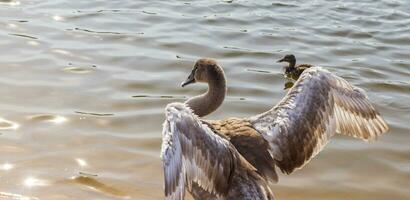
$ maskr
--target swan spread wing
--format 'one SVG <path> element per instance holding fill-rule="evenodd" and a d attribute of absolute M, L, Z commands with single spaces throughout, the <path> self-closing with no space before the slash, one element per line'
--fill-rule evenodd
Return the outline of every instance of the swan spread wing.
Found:
<path fill-rule="evenodd" d="M 271 153 L 275 160 L 278 167 L 285 173 L 291 173 L 296 169 L 302 167 L 321 150 L 335 133 L 356 137 L 367 141 L 376 139 L 381 134 L 387 132 L 388 128 L 386 123 L 371 104 L 364 91 L 351 85 L 345 80 L 319 67 L 312 67 L 304 71 L 298 80 L 283 99 L 271 110 L 257 116 L 251 118 L 253 125 L 263 136 L 270 144 Z"/>
<path fill-rule="evenodd" d="M 164 174 L 165 180 L 165 199 L 174 200 L 179 200 L 184 199 L 185 187 L 191 188 L 194 183 L 205 190 L 218 196 L 222 196 L 228 191 L 229 181 L 234 169 L 235 154 L 232 146 L 227 140 L 216 134 L 206 125 L 199 120 L 185 104 L 179 103 L 172 103 L 167 106 L 166 111 L 166 119 L 163 126 L 163 139 L 161 156 L 163 161 Z"/>

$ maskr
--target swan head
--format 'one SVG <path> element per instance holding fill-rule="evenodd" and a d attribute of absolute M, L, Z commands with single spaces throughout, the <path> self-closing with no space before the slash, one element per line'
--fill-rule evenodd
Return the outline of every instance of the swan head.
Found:
<path fill-rule="evenodd" d="M 205 116 L 215 111 L 223 102 L 226 95 L 227 90 L 226 83 L 226 79 L 222 68 L 218 65 L 216 61 L 211 59 L 206 58 L 202 58 L 197 61 L 194 66 L 189 76 L 181 85 L 183 87 L 187 85 L 199 82 L 208 83 L 208 88 L 207 92 L 197 96 L 189 98 L 185 103 L 192 109 L 194 113 L 200 117 Z"/>
<path fill-rule="evenodd" d="M 219 76 L 224 75 L 223 72 L 222 68 L 220 67 L 219 66 L 215 60 L 207 58 L 202 58 L 197 61 L 194 66 L 190 74 L 187 79 L 183 82 L 181 84 L 182 87 L 191 84 L 198 82 L 201 82 L 208 83 L 212 81 L 215 81 L 216 78 L 217 80 Z"/>

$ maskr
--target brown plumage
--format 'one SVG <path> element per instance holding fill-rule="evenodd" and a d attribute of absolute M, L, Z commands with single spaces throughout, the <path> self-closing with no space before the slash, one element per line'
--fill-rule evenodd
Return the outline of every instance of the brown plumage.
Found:
<path fill-rule="evenodd" d="M 269 179 L 277 179 L 275 171 L 266 167 L 274 167 L 274 161 L 267 151 L 268 145 L 262 136 L 249 127 L 249 121 L 234 119 L 222 121 L 210 121 L 200 120 L 197 116 L 203 116 L 215 110 L 223 101 L 226 93 L 225 78 L 222 70 L 215 61 L 208 59 L 201 59 L 195 64 L 194 68 L 186 81 L 181 84 L 183 86 L 197 82 L 208 82 L 209 88 L 205 94 L 189 99 L 186 104 L 174 103 L 167 106 L 166 113 L 166 119 L 163 130 L 163 142 L 161 155 L 163 159 L 165 180 L 165 199 L 179 200 L 184 198 L 185 186 L 195 199 L 238 199 L 273 200 L 274 196 L 265 177 L 269 175 Z M 261 148 L 257 151 L 245 151 L 255 145 Z M 264 154 L 266 159 L 258 159 L 258 154 Z M 259 165 L 261 169 L 254 168 Z"/>
<path fill-rule="evenodd" d="M 231 118 L 224 120 L 202 120 L 198 118 L 215 111 L 223 101 L 226 91 L 226 83 L 222 69 L 215 61 L 208 59 L 199 59 L 195 65 L 189 77 L 182 85 L 198 82 L 208 83 L 209 89 L 205 94 L 192 98 L 183 104 L 174 103 L 167 106 L 163 133 L 162 156 L 164 164 L 165 186 L 165 199 L 183 199 L 186 186 L 195 199 L 260 199 L 272 199 L 273 195 L 268 186 L 268 180 L 277 181 L 275 166 L 279 167 L 283 173 L 290 173 L 308 163 L 327 143 L 335 133 L 348 135 L 366 140 L 373 140 L 388 130 L 388 126 L 372 105 L 363 91 L 351 85 L 346 81 L 319 67 L 311 67 L 304 70 L 294 85 L 280 102 L 271 109 L 261 114 L 248 118 Z"/>
<path fill-rule="evenodd" d="M 269 180 L 273 182 L 277 182 L 278 178 L 275 169 L 275 162 L 268 150 L 269 146 L 268 142 L 264 139 L 260 133 L 255 130 L 249 120 L 245 119 L 235 118 L 230 118 L 225 120 L 203 120 L 203 122 L 208 124 L 216 133 L 223 135 L 231 142 L 242 156 L 257 169 L 258 173 Z"/>
<path fill-rule="evenodd" d="M 256 169 L 248 162 L 224 136 L 217 133 L 204 123 L 183 103 L 172 103 L 167 106 L 166 111 L 166 119 L 164 124 L 163 133 L 162 157 L 164 165 L 165 185 L 165 199 L 176 200 L 183 200 L 186 186 L 195 199 L 237 199 L 273 200 L 274 198 L 266 180 L 258 174 Z"/>

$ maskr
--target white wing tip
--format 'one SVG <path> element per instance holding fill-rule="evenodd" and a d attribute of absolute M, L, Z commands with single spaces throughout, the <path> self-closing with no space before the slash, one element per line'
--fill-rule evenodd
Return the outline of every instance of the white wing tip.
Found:
<path fill-rule="evenodd" d="M 330 72 L 328 70 L 323 68 L 319 66 L 313 66 L 315 67 L 311 67 L 304 70 L 304 71 L 309 72 L 321 72 L 319 71 Z"/>
<path fill-rule="evenodd" d="M 173 103 L 169 103 L 166 107 L 166 109 L 173 107 L 182 109 L 186 108 L 186 104 L 185 103 L 177 102 L 171 102 Z"/>
<path fill-rule="evenodd" d="M 194 115 L 193 111 L 184 103 L 176 102 L 175 102 L 167 105 L 165 109 L 166 116 L 168 120 L 176 118 L 181 118 L 182 115 L 187 115 L 185 114 Z"/>
<path fill-rule="evenodd" d="M 165 109 L 167 112 L 171 112 L 175 110 L 181 111 L 185 110 L 190 111 L 190 110 L 186 105 L 185 103 L 175 102 L 168 104 Z"/>

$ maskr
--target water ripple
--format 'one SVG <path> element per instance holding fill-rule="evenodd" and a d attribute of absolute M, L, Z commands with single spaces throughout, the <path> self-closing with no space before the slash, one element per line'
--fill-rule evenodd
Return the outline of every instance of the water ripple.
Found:
<path fill-rule="evenodd" d="M 373 144 L 337 137 L 309 165 L 289 176 L 283 176 L 273 190 L 279 196 L 290 200 L 303 199 L 346 199 L 346 193 L 352 199 L 410 199 L 408 169 L 409 140 L 410 64 L 409 56 L 410 48 L 410 4 L 404 0 L 324 1 L 288 1 L 276 0 L 244 1 L 240 0 L 192 1 L 83 1 L 0 0 L 0 50 L 0 97 L 0 115 L 6 119 L 0 119 L 0 148 L 3 153 L 0 165 L 0 199 L 121 199 L 125 198 L 154 200 L 163 198 L 163 177 L 160 157 L 161 131 L 165 105 L 173 101 L 182 102 L 188 98 L 206 91 L 206 84 L 197 84 L 181 89 L 180 84 L 191 72 L 195 60 L 201 57 L 215 58 L 223 68 L 228 79 L 228 93 L 225 104 L 206 119 L 216 119 L 230 117 L 249 117 L 265 111 L 278 102 L 286 92 L 283 88 L 289 86 L 283 78 L 283 65 L 274 62 L 285 54 L 295 54 L 298 62 L 322 66 L 366 91 L 370 99 L 391 126 L 391 131 Z M 24 186 L 25 179 L 35 186 L 30 189 Z M 27 193 L 19 193 L 23 185 Z"/>
<path fill-rule="evenodd" d="M 10 121 L 0 118 L 0 130 L 14 130 L 18 129 L 20 125 L 18 123 Z"/>

